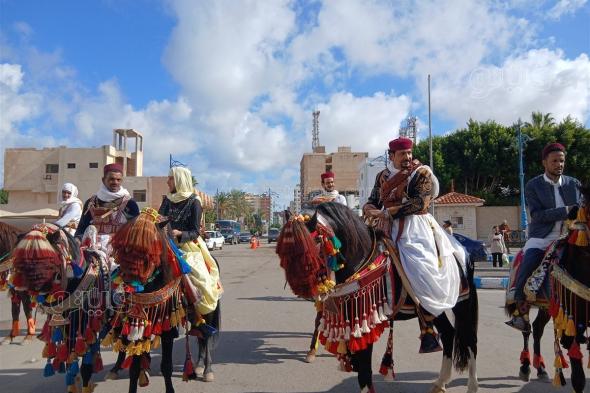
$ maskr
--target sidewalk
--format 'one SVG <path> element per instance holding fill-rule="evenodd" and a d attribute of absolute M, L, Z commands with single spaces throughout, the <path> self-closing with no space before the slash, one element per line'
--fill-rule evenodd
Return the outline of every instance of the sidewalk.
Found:
<path fill-rule="evenodd" d="M 510 272 L 510 265 L 500 268 L 498 267 L 493 267 L 491 260 L 491 255 L 489 255 L 488 261 L 480 261 L 475 263 L 474 282 L 477 289 L 506 289 L 508 285 Z M 510 249 L 511 253 L 509 256 L 509 261 L 512 262 L 515 256 L 521 249 Z"/>

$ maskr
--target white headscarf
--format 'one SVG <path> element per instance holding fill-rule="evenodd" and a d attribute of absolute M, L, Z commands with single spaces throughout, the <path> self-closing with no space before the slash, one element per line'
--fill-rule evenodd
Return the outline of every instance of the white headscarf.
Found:
<path fill-rule="evenodd" d="M 61 191 L 59 195 L 60 202 L 58 203 L 60 209 L 65 207 L 73 203 L 78 203 L 81 205 L 83 204 L 81 200 L 77 197 L 78 195 L 78 190 L 76 186 L 74 184 L 70 183 L 64 183 L 62 187 Z M 68 199 L 64 200 L 62 195 L 63 191 L 71 192 L 69 193 L 71 194 Z"/>
<path fill-rule="evenodd" d="M 111 202 L 115 200 L 119 199 L 125 196 L 130 196 L 129 192 L 124 187 L 120 187 L 119 191 L 115 192 L 111 192 L 102 182 L 98 191 L 96 195 L 102 201 L 107 202 Z"/>
<path fill-rule="evenodd" d="M 176 166 L 178 167 L 172 167 L 169 172 L 169 176 L 174 178 L 176 192 L 173 193 L 169 192 L 166 197 L 173 203 L 177 203 L 181 202 L 185 200 L 194 194 L 194 188 L 192 179 L 192 175 L 190 170 L 186 168 Z"/>

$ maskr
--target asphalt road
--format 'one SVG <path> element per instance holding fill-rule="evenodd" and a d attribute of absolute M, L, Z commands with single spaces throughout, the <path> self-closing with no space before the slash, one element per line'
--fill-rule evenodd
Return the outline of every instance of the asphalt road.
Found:
<path fill-rule="evenodd" d="M 322 350 L 313 365 L 302 362 L 309 346 L 315 311 L 312 303 L 295 298 L 284 285 L 284 277 L 272 245 L 262 243 L 262 248 L 249 250 L 246 245 L 225 246 L 223 250 L 214 252 L 220 263 L 225 293 L 222 300 L 222 331 L 214 354 L 216 382 L 208 383 L 200 381 L 183 382 L 181 377 L 184 360 L 184 341 L 177 341 L 175 348 L 174 380 L 176 392 L 207 393 L 328 392 L 332 393 L 358 392 L 355 374 L 337 371 L 337 360 Z M 551 384 L 534 381 L 523 383 L 518 378 L 519 356 L 522 345 L 522 336 L 504 325 L 503 292 L 498 290 L 479 290 L 480 315 L 478 369 L 480 392 L 571 392 L 571 385 L 556 390 Z M 377 392 L 428 392 L 438 373 L 441 354 L 418 354 L 418 326 L 416 321 L 396 322 L 394 337 L 395 382 L 384 382 L 377 373 L 386 340 L 384 336 L 374 350 L 374 378 Z M 65 391 L 63 374 L 44 379 L 42 372 L 45 363 L 40 356 L 42 344 L 39 340 L 22 346 L 20 337 L 15 344 L 0 345 L 0 392 L 47 393 Z M 100 382 L 95 393 L 127 392 L 127 379 L 103 382 L 104 371 L 93 379 Z M 6 335 L 9 329 L 10 303 L 7 297 L 0 296 L 0 334 Z M 553 363 L 552 344 L 552 330 L 548 329 L 541 349 L 550 367 Z M 467 375 L 454 375 L 447 392 L 466 392 Z M 139 392 L 164 392 L 163 379 L 154 371 L 149 388 L 141 388 Z M 106 349 L 102 355 L 107 370 L 116 356 Z M 159 353 L 153 355 L 152 368 L 159 371 Z M 569 370 L 565 372 L 569 383 Z"/>

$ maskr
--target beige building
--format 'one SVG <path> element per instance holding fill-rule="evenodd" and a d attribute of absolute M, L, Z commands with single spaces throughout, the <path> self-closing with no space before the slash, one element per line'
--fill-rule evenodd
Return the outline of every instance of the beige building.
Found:
<path fill-rule="evenodd" d="M 351 147 L 345 146 L 338 147 L 337 153 L 325 153 L 325 147 L 319 146 L 311 153 L 304 153 L 300 163 L 300 181 L 301 199 L 303 203 L 322 191 L 321 182 L 321 174 L 327 171 L 332 171 L 335 175 L 335 185 L 337 190 L 344 195 L 350 194 L 359 195 L 358 186 L 359 166 L 368 157 L 368 153 L 364 152 L 352 152 Z"/>
<path fill-rule="evenodd" d="M 160 206 L 163 196 L 168 192 L 166 176 L 143 177 L 143 135 L 132 129 L 114 129 L 113 134 L 113 144 L 94 148 L 69 148 L 64 146 L 40 149 L 28 148 L 7 148 L 4 153 L 4 190 L 8 191 L 8 203 L 0 206 L 1 210 L 12 212 L 22 212 L 46 208 L 56 209 L 61 186 L 68 181 L 78 187 L 80 199 L 85 200 L 97 192 L 102 178 L 104 165 L 117 162 L 123 166 L 125 175 L 123 185 L 138 203 L 140 207 L 151 206 L 156 208 Z M 198 192 L 205 206 L 212 206 L 212 199 L 203 193 Z"/>
<path fill-rule="evenodd" d="M 259 195 L 255 194 L 246 194 L 245 197 L 246 200 L 252 210 L 253 213 L 260 215 L 261 219 L 265 220 L 269 220 L 271 216 L 271 198 L 267 195 L 263 194 Z"/>
<path fill-rule="evenodd" d="M 477 208 L 483 205 L 485 200 L 472 196 L 455 192 L 453 191 L 434 199 L 434 218 L 442 225 L 445 220 L 451 221 L 453 227 L 453 231 L 473 239 L 478 239 L 477 216 Z"/>

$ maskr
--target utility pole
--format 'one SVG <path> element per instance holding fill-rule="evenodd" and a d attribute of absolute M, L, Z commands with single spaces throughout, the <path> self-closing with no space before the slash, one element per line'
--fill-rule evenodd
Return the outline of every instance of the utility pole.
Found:
<path fill-rule="evenodd" d="M 219 191 L 217 187 L 216 192 L 216 221 L 219 221 L 220 217 L 219 216 Z"/>
<path fill-rule="evenodd" d="M 431 103 L 430 84 L 431 78 L 429 73 L 428 76 L 428 116 L 429 138 L 429 161 L 430 167 L 434 175 L 433 154 L 433 143 L 431 125 Z M 430 208 L 432 216 L 434 214 L 434 203 L 431 203 Z"/>

